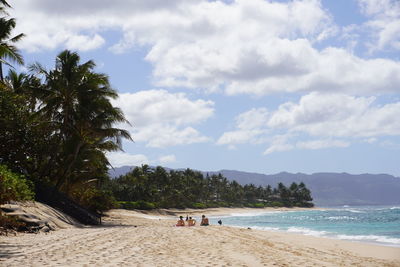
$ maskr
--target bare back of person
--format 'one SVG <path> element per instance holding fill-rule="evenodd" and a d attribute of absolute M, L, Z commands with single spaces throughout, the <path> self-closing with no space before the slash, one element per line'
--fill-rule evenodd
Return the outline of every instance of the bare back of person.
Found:
<path fill-rule="evenodd" d="M 209 225 L 209 221 L 207 217 L 204 216 L 206 215 L 202 215 L 202 219 L 200 225 L 203 226 L 208 226 Z"/>
<path fill-rule="evenodd" d="M 180 216 L 180 218 L 177 222 L 176 226 L 185 226 L 185 223 L 182 216 Z"/>
<path fill-rule="evenodd" d="M 195 226 L 196 220 L 191 217 L 189 217 L 188 224 L 188 226 Z"/>

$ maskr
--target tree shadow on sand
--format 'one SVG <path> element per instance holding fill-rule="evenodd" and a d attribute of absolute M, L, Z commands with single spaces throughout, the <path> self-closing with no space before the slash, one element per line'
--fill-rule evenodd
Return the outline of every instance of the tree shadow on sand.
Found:
<path fill-rule="evenodd" d="M 0 266 L 1 264 L 1 260 L 3 259 L 7 259 L 15 257 L 22 256 L 21 249 L 22 247 L 26 247 L 28 245 L 15 245 L 9 244 L 2 242 L 0 242 Z"/>

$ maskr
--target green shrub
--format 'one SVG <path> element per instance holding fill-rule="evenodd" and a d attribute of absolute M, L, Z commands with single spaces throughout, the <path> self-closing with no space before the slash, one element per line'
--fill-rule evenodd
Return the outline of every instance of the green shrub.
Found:
<path fill-rule="evenodd" d="M 231 205 L 230 204 L 226 202 L 221 201 L 216 203 L 218 207 L 230 207 Z"/>
<path fill-rule="evenodd" d="M 129 201 L 119 201 L 117 202 L 122 209 L 129 209 L 127 210 L 139 209 L 139 206 L 137 202 Z"/>
<path fill-rule="evenodd" d="M 112 208 L 114 209 L 118 209 L 122 208 L 121 204 L 119 203 L 121 202 L 115 201 L 114 202 Z"/>
<path fill-rule="evenodd" d="M 262 203 L 256 203 L 252 206 L 255 208 L 263 208 L 266 206 Z"/>
<path fill-rule="evenodd" d="M 121 208 L 126 209 L 132 210 L 136 209 L 145 210 L 155 209 L 157 206 L 155 203 L 143 201 L 141 200 L 139 201 L 119 201 L 118 204 L 119 204 Z"/>
<path fill-rule="evenodd" d="M 183 203 L 176 203 L 175 205 L 171 206 L 168 207 L 171 208 L 183 209 L 187 208 L 187 205 Z"/>
<path fill-rule="evenodd" d="M 92 210 L 97 211 L 99 212 L 108 210 L 114 207 L 116 202 L 115 199 L 111 193 L 111 192 L 100 190 L 93 188 L 86 191 L 85 192 L 82 197 L 81 201 L 84 206 Z"/>
<path fill-rule="evenodd" d="M 277 201 L 273 201 L 269 203 L 269 206 L 272 207 L 284 207 L 284 204 L 281 202 Z"/>
<path fill-rule="evenodd" d="M 215 208 L 219 207 L 217 203 L 215 202 L 209 202 L 206 204 L 207 208 Z"/>
<path fill-rule="evenodd" d="M 193 203 L 192 206 L 192 208 L 197 209 L 203 209 L 207 208 L 207 205 L 203 203 Z"/>
<path fill-rule="evenodd" d="M 310 202 L 305 202 L 298 205 L 300 207 L 305 207 L 310 208 L 314 207 L 314 204 Z"/>
<path fill-rule="evenodd" d="M 156 204 L 152 202 L 142 201 L 138 201 L 139 203 L 140 208 L 138 209 L 147 210 L 154 209 L 156 208 Z"/>
<path fill-rule="evenodd" d="M 32 189 L 33 186 L 31 182 L 25 179 L 24 176 L 12 172 L 5 166 L 0 164 L 0 204 L 6 203 L 11 200 L 19 201 L 20 200 L 32 200 L 34 197 L 34 193 Z"/>

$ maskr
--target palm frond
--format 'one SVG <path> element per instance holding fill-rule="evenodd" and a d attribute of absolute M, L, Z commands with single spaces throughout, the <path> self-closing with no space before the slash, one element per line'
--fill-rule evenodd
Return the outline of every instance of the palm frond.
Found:
<path fill-rule="evenodd" d="M 39 74 L 43 75 L 48 76 L 49 74 L 45 67 L 39 63 L 37 62 L 34 63 L 29 65 L 28 68 L 29 71 L 35 73 L 35 74 Z"/>
<path fill-rule="evenodd" d="M 4 5 L 5 7 L 9 7 L 10 8 L 11 7 L 6 0 L 0 0 L 0 4 Z"/>
<path fill-rule="evenodd" d="M 27 36 L 25 34 L 21 33 L 16 36 L 11 38 L 10 41 L 14 43 L 20 41 L 23 37 Z"/>
<path fill-rule="evenodd" d="M 4 60 L 5 59 L 7 59 L 22 65 L 24 64 L 24 60 L 22 56 L 19 52 L 17 48 L 15 46 L 6 44 L 7 43 L 0 43 L 0 58 Z"/>

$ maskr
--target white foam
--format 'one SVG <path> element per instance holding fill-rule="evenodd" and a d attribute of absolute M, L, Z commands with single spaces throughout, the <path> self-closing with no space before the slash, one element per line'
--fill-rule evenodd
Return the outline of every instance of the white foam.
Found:
<path fill-rule="evenodd" d="M 252 229 L 266 231 L 278 231 L 282 232 L 283 230 L 279 228 L 275 227 L 256 226 L 243 226 L 233 225 L 229 225 L 229 227 L 231 227 L 245 229 L 251 228 Z"/>
<path fill-rule="evenodd" d="M 301 234 L 314 236 L 319 237 L 328 235 L 329 233 L 325 231 L 320 231 L 312 230 L 307 228 L 297 227 L 289 227 L 287 231 L 288 232 L 295 233 L 299 233 Z"/>
<path fill-rule="evenodd" d="M 281 229 L 276 227 L 266 227 L 256 226 L 252 226 L 254 227 L 250 227 L 257 230 L 270 231 L 281 231 Z"/>
<path fill-rule="evenodd" d="M 365 211 L 358 210 L 352 209 L 347 209 L 345 210 L 353 213 L 365 213 Z"/>
<path fill-rule="evenodd" d="M 372 235 L 352 235 L 338 234 L 336 235 L 332 233 L 324 231 L 320 231 L 312 230 L 307 228 L 295 227 L 290 227 L 287 231 L 287 232 L 296 233 L 313 236 L 320 237 L 326 237 L 339 239 L 343 240 L 363 242 L 379 243 L 385 245 L 400 247 L 400 238 L 396 238 L 384 236 Z"/>
<path fill-rule="evenodd" d="M 359 241 L 376 242 L 392 245 L 400 246 L 400 238 L 393 238 L 384 236 L 372 235 L 337 235 L 336 237 L 340 239 L 349 240 Z"/>
<path fill-rule="evenodd" d="M 218 219 L 229 218 L 233 217 L 230 215 L 212 215 L 208 216 L 208 218 L 213 219 Z"/>
<path fill-rule="evenodd" d="M 287 232 L 292 233 L 307 235 L 311 236 L 337 239 L 350 241 L 354 241 L 368 243 L 377 243 L 388 246 L 400 247 L 400 238 L 394 238 L 385 236 L 371 235 L 354 235 L 336 234 L 326 231 L 322 231 L 312 230 L 308 228 L 298 227 L 290 227 L 286 230 L 276 227 L 254 226 L 248 227 L 250 226 L 234 226 L 230 225 L 231 227 L 242 228 L 250 228 L 258 230 L 269 231 Z"/>
<path fill-rule="evenodd" d="M 327 219 L 335 221 L 338 220 L 355 220 L 356 218 L 348 216 L 329 216 L 331 217 L 327 217 Z"/>
<path fill-rule="evenodd" d="M 282 211 L 260 211 L 258 212 L 254 212 L 236 213 L 232 213 L 228 216 L 233 217 L 251 217 L 270 214 L 282 213 Z"/>

